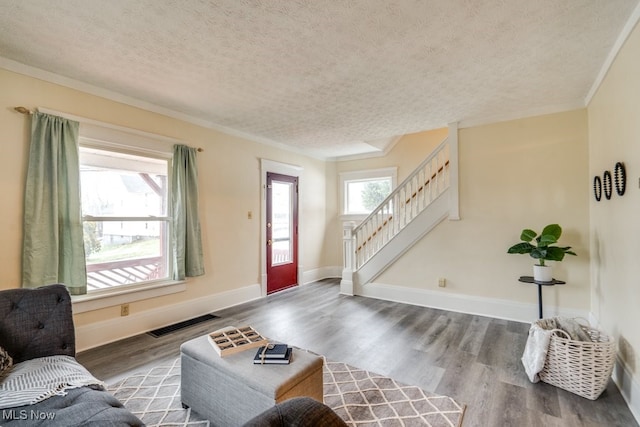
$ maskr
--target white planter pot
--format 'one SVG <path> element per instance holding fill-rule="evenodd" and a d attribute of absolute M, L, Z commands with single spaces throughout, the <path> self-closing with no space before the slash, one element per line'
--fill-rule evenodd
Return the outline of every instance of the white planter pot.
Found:
<path fill-rule="evenodd" d="M 534 277 L 534 281 L 543 282 L 551 282 L 553 279 L 553 275 L 552 268 L 549 266 L 534 265 L 533 267 Z"/>

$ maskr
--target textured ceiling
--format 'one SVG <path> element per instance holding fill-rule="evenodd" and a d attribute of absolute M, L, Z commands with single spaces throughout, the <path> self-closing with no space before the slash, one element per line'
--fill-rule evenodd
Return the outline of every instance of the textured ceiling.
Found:
<path fill-rule="evenodd" d="M 212 0 L 0 0 L 0 57 L 99 88 L 134 102 L 141 101 L 193 121 L 261 141 L 294 146 L 314 156 L 333 157 L 378 151 L 399 135 L 445 126 L 452 122 L 502 118 L 581 107 L 639 0 Z"/>

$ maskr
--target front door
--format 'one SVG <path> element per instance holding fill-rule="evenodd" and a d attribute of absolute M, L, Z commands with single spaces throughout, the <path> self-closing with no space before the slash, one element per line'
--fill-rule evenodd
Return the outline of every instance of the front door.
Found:
<path fill-rule="evenodd" d="M 269 172 L 267 176 L 266 206 L 267 222 L 266 236 L 267 240 L 266 256 L 267 260 L 267 290 L 268 294 L 293 286 L 297 285 L 298 253 L 298 178 Z"/>

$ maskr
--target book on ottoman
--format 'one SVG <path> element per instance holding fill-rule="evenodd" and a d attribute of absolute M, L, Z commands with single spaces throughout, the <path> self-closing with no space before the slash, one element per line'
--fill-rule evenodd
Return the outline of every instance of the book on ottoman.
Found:
<path fill-rule="evenodd" d="M 286 364 L 290 363 L 292 348 L 285 344 L 269 344 L 259 348 L 256 353 L 253 360 L 253 364 Z"/>

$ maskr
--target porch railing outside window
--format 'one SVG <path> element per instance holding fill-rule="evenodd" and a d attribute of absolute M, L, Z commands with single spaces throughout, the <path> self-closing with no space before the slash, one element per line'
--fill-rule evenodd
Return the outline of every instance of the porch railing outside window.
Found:
<path fill-rule="evenodd" d="M 141 258 L 121 261 L 87 264 L 87 283 L 88 291 L 93 291 L 112 287 L 140 283 L 159 279 L 166 277 L 165 266 L 163 261 L 163 257 L 157 257 Z"/>

